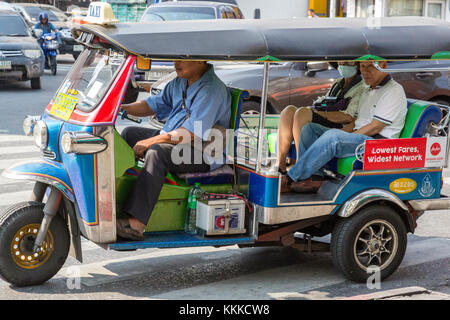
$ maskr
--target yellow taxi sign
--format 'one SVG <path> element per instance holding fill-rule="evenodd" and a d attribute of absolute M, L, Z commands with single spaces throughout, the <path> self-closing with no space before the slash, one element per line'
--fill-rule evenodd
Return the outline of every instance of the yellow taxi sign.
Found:
<path fill-rule="evenodd" d="M 119 22 L 119 20 L 115 17 L 110 4 L 103 2 L 91 2 L 89 6 L 88 13 L 87 17 L 83 20 L 88 23 L 105 25 L 106 24 L 110 24 Z"/>
<path fill-rule="evenodd" d="M 137 68 L 138 70 L 142 70 L 149 71 L 151 68 L 151 59 L 145 58 L 141 56 L 138 56 L 137 59 L 137 64 L 136 62 Z"/>

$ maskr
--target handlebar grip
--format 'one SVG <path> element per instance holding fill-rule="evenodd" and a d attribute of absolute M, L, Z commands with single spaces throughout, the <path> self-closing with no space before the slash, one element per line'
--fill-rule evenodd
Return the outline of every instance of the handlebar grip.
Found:
<path fill-rule="evenodd" d="M 127 113 L 125 110 L 121 110 L 123 111 L 120 111 L 119 115 L 120 115 L 122 119 L 127 119 L 129 120 L 140 124 L 142 121 L 143 120 L 138 117 L 133 116 L 128 114 Z"/>

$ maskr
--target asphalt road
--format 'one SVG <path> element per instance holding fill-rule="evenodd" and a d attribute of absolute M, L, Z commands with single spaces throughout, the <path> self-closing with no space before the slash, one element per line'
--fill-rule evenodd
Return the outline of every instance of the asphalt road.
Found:
<path fill-rule="evenodd" d="M 365 284 L 357 284 L 347 280 L 337 272 L 332 263 L 329 253 L 304 254 L 291 248 L 268 247 L 240 249 L 236 246 L 218 248 L 208 247 L 172 249 L 150 249 L 127 252 L 107 251 L 86 240 L 82 241 L 84 260 L 82 264 L 70 257 L 57 275 L 44 285 L 24 288 L 15 288 L 0 279 L 0 299 L 14 300 L 19 299 L 174 299 L 213 299 L 238 300 L 247 299 L 258 300 L 277 299 L 281 300 L 338 299 L 370 294 L 416 286 L 440 293 L 450 294 L 450 211 L 426 212 L 421 218 L 415 234 L 408 236 L 408 248 L 403 262 L 398 270 L 377 289 L 371 289 Z M 0 109 L 2 113 L 0 120 L 0 171 L 20 160 L 35 159 L 40 156 L 31 138 L 22 135 L 22 118 L 28 114 L 36 115 L 40 114 L 57 89 L 70 65 L 70 61 L 62 61 L 57 77 L 47 73 L 42 79 L 43 89 L 38 91 L 30 89 L 28 83 L 0 83 Z M 0 211 L 9 205 L 27 199 L 33 186 L 32 182 L 19 182 L 0 177 Z M 450 170 L 445 170 L 444 193 L 450 194 Z"/>

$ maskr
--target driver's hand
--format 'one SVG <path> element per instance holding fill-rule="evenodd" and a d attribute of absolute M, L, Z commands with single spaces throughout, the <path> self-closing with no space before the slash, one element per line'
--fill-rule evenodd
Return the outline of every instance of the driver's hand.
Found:
<path fill-rule="evenodd" d="M 148 138 L 147 140 L 142 140 L 137 142 L 133 148 L 135 154 L 138 159 L 144 158 L 146 152 L 148 148 L 152 145 L 151 140 L 150 142 Z"/>

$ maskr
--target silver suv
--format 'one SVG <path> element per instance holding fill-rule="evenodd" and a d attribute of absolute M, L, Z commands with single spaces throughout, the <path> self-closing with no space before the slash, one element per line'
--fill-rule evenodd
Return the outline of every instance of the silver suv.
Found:
<path fill-rule="evenodd" d="M 0 80 L 11 80 L 9 79 L 24 81 L 30 80 L 32 89 L 41 89 L 41 83 L 40 78 L 44 72 L 44 57 L 41 49 L 35 38 L 33 38 L 25 22 L 18 12 L 12 11 L 0 10 Z"/>

